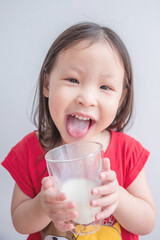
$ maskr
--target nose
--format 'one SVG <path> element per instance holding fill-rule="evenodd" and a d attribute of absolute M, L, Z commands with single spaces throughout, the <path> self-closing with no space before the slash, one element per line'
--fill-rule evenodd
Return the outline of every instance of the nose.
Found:
<path fill-rule="evenodd" d="M 86 91 L 84 90 L 82 94 L 81 92 L 81 94 L 77 96 L 76 101 L 76 103 L 84 106 L 85 107 L 92 107 L 97 106 L 97 98 L 95 93 L 91 91 Z"/>

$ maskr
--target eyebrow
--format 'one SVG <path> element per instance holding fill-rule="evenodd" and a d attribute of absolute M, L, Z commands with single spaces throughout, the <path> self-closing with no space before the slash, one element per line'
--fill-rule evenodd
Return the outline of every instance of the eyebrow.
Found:
<path fill-rule="evenodd" d="M 102 74 L 100 74 L 100 77 L 105 78 L 111 78 L 115 75 L 114 74 L 106 73 Z"/>
<path fill-rule="evenodd" d="M 70 66 L 65 69 L 68 70 L 73 70 L 78 72 L 82 74 L 85 72 L 85 71 L 80 68 L 80 67 L 72 65 L 68 65 Z"/>
<path fill-rule="evenodd" d="M 72 70 L 79 72 L 80 74 L 84 74 L 85 71 L 78 66 L 70 65 L 69 64 L 69 68 L 68 66 L 65 70 L 69 70 L 67 69 Z M 100 74 L 100 77 L 105 78 L 111 78 L 115 75 L 113 74 L 107 73 L 104 73 Z"/>

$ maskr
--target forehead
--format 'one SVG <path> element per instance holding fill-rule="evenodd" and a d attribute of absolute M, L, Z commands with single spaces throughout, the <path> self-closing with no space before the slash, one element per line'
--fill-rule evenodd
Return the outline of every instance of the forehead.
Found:
<path fill-rule="evenodd" d="M 117 67 L 122 69 L 122 67 L 124 71 L 124 68 L 122 60 L 118 51 L 115 47 L 104 39 L 100 40 L 102 41 L 95 42 L 88 40 L 82 41 L 72 45 L 69 47 L 61 51 L 58 55 L 56 61 L 56 63 L 67 62 L 67 63 L 72 62 L 76 64 L 76 62 L 79 60 L 83 60 L 89 59 L 91 63 L 94 60 L 100 61 L 101 62 L 106 60 L 106 64 L 112 61 L 113 62 L 117 65 Z M 93 57 L 94 55 L 95 59 Z M 90 59 L 88 58 L 91 57 Z"/>

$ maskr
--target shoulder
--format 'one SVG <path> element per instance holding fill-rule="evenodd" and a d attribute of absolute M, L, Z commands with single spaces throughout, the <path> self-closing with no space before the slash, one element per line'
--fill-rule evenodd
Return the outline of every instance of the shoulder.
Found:
<path fill-rule="evenodd" d="M 36 134 L 36 131 L 33 131 L 22 138 L 17 144 L 12 147 L 6 158 L 7 160 L 7 158 L 13 161 L 14 159 L 14 161 L 19 159 L 19 161 L 24 163 L 26 158 L 26 162 L 27 161 L 33 158 L 31 157 L 35 157 L 38 155 L 43 154 L 44 151 L 40 143 Z"/>
<path fill-rule="evenodd" d="M 21 150 L 20 151 L 27 149 L 25 150 L 29 149 L 27 150 L 35 149 L 35 147 L 42 148 L 39 141 L 37 136 L 36 131 L 34 131 L 30 133 L 25 136 L 12 148 L 14 152 L 15 151 Z"/>
<path fill-rule="evenodd" d="M 139 141 L 132 137 L 124 133 L 120 132 L 111 131 L 111 140 L 110 145 L 111 149 L 116 149 L 117 154 L 120 156 L 120 155 L 125 159 L 129 161 L 132 160 L 134 163 L 134 161 L 138 161 L 140 158 L 144 158 L 147 159 L 149 155 L 149 152 Z"/>
<path fill-rule="evenodd" d="M 19 141 L 10 151 L 2 163 L 2 166 L 6 168 L 9 172 L 15 181 L 24 193 L 31 197 L 35 197 L 35 189 L 33 188 L 36 188 L 36 192 L 39 192 L 40 188 L 39 180 L 41 175 L 45 168 L 45 161 L 41 161 L 39 160 L 43 159 L 44 154 L 44 151 L 40 144 L 35 131 L 28 134 Z"/>
<path fill-rule="evenodd" d="M 116 147 L 120 147 L 124 149 L 129 149 L 130 151 L 135 149 L 136 150 L 137 148 L 137 151 L 141 151 L 143 148 L 142 144 L 137 140 L 131 136 L 126 134 L 127 133 L 117 132 L 116 132 L 112 130 L 111 133 L 111 142 L 112 144 L 118 146 Z"/>
<path fill-rule="evenodd" d="M 117 132 L 113 130 L 110 130 L 111 134 L 111 137 L 115 138 L 114 139 L 122 141 L 122 142 L 126 141 L 133 142 L 131 141 L 136 141 L 134 138 L 129 135 L 128 135 L 125 133 L 121 132 Z"/>
<path fill-rule="evenodd" d="M 36 131 L 32 131 L 34 132 L 31 132 L 26 135 L 20 140 L 18 142 L 14 147 L 15 147 L 19 145 L 23 145 L 34 142 L 37 140 L 38 142 L 37 134 L 36 136 Z"/>
<path fill-rule="evenodd" d="M 128 187 L 133 181 L 137 176 L 144 166 L 147 160 L 149 155 L 149 151 L 145 148 L 143 147 L 141 143 L 132 137 L 124 133 L 119 132 L 111 131 L 111 139 L 110 144 L 108 150 L 108 154 L 113 159 L 113 165 L 118 173 L 120 168 L 121 169 L 121 173 L 123 176 L 122 178 L 123 186 Z"/>

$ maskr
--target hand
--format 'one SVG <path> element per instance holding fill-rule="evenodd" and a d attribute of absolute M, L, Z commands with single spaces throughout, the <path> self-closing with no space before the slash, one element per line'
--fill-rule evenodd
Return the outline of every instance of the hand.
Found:
<path fill-rule="evenodd" d="M 41 198 L 41 204 L 46 213 L 51 220 L 59 231 L 63 231 L 63 232 L 72 230 L 74 226 L 73 225 L 70 221 L 77 217 L 77 212 L 72 209 L 76 206 L 73 202 L 66 201 L 66 196 L 65 194 L 60 192 L 56 184 L 54 177 L 46 177 L 42 179 Z"/>
<path fill-rule="evenodd" d="M 101 172 L 100 177 L 101 181 L 102 179 L 102 185 L 99 187 L 94 188 L 92 191 L 92 195 L 96 196 L 100 195 L 102 197 L 95 199 L 91 200 L 91 206 L 96 207 L 102 207 L 102 211 L 95 216 L 96 220 L 103 219 L 104 219 L 110 216 L 114 212 L 118 205 L 119 197 L 119 185 L 116 177 L 116 173 L 110 169 L 110 163 L 109 159 L 106 158 L 102 161 L 104 161 L 104 170 Z"/>

